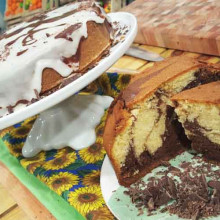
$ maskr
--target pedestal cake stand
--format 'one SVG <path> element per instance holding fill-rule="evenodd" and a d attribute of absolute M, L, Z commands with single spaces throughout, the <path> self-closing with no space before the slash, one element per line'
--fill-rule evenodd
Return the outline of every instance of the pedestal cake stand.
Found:
<path fill-rule="evenodd" d="M 29 157 L 33 156 L 42 150 L 48 150 L 56 148 L 60 148 L 60 145 L 73 147 L 71 148 L 78 150 L 89 146 L 95 137 L 94 131 L 90 130 L 91 126 L 87 126 L 87 122 L 94 127 L 98 122 L 98 121 L 95 115 L 99 115 L 103 114 L 105 108 L 109 106 L 112 100 L 110 97 L 94 98 L 94 96 L 87 98 L 83 97 L 82 100 L 86 99 L 86 105 L 83 100 L 82 102 L 81 108 L 76 109 L 76 111 L 70 111 L 69 106 L 78 105 L 77 100 L 82 99 L 71 97 L 92 82 L 115 63 L 126 51 L 132 43 L 137 33 L 137 23 L 136 19 L 131 13 L 119 12 L 116 13 L 110 13 L 109 16 L 112 22 L 117 21 L 122 30 L 126 26 L 128 31 L 123 35 L 123 39 L 110 49 L 109 55 L 98 62 L 98 64 L 83 75 L 71 83 L 46 97 L 28 106 L 16 110 L 15 112 L 1 118 L 0 119 L 0 129 L 3 129 L 22 121 L 30 117 L 40 113 L 40 115 L 36 121 L 31 131 L 23 148 L 23 154 L 25 157 Z M 81 122 L 80 120 L 76 126 L 82 125 L 88 129 L 82 129 L 82 126 L 77 129 L 75 138 L 79 137 L 82 141 L 86 137 L 88 138 L 87 143 L 77 144 L 76 139 L 72 140 L 71 138 L 75 131 L 68 132 L 67 124 L 61 122 L 64 121 L 71 123 L 79 114 L 85 112 L 80 117 L 85 121 Z M 57 139 L 59 143 L 48 141 L 58 136 L 60 137 Z M 97 109 L 96 114 L 93 114 L 93 106 Z M 91 98 L 95 103 L 88 102 Z M 85 115 L 92 115 L 88 118 L 85 118 Z M 86 113 L 86 109 L 90 109 Z M 72 120 L 71 118 L 71 114 L 73 114 Z M 61 141 L 62 138 L 65 141 Z"/>

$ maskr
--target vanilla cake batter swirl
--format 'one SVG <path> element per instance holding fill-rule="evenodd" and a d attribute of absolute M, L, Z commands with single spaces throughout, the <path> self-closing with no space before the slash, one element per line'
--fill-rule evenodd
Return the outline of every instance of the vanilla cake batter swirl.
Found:
<path fill-rule="evenodd" d="M 42 73 L 45 68 L 52 68 L 63 77 L 69 76 L 72 72 L 76 72 L 79 67 L 79 61 L 76 59 L 71 59 L 70 63 L 68 58 L 72 58 L 76 54 L 80 41 L 82 37 L 87 38 L 87 27 L 86 23 L 89 21 L 93 21 L 99 24 L 104 22 L 106 18 L 103 14 L 101 9 L 95 2 L 77 2 L 79 3 L 70 4 L 35 18 L 28 22 L 25 22 L 13 28 L 0 37 L 0 107 L 1 105 L 0 115 L 4 115 L 8 113 L 8 106 L 15 106 L 20 99 L 23 104 L 26 102 L 36 98 L 40 93 L 41 89 Z"/>

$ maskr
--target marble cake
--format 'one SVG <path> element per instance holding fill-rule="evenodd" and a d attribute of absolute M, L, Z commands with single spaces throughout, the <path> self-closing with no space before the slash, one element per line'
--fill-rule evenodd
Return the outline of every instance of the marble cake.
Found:
<path fill-rule="evenodd" d="M 180 56 L 171 58 L 156 64 L 151 68 L 146 70 L 134 78 L 125 90 L 113 102 L 109 110 L 104 133 L 104 146 L 113 166 L 119 181 L 120 185 L 128 186 L 162 163 L 172 158 L 184 150 L 184 146 L 188 144 L 182 125 L 178 122 L 177 117 L 174 111 L 174 106 L 170 98 L 184 90 L 192 88 L 196 86 L 214 81 L 220 80 L 220 72 L 218 67 L 208 66 L 206 64 L 184 56 Z"/>

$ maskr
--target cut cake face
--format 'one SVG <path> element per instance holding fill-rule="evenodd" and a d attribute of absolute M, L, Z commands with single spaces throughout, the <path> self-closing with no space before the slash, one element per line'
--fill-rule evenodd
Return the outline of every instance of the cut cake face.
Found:
<path fill-rule="evenodd" d="M 220 81 L 207 84 L 188 90 L 182 92 L 171 98 L 176 104 L 175 111 L 178 115 L 178 119 L 184 127 L 185 132 L 191 143 L 192 148 L 198 152 L 203 154 L 207 159 L 220 161 Z"/>
<path fill-rule="evenodd" d="M 109 110 L 104 133 L 104 146 L 112 163 L 119 181 L 120 185 L 128 186 L 162 163 L 165 160 L 169 160 L 184 150 L 184 145 L 188 144 L 181 123 L 178 122 L 177 117 L 174 111 L 174 106 L 170 98 L 180 92 L 197 86 L 212 81 L 220 80 L 220 72 L 213 67 L 209 67 L 204 64 L 190 58 L 182 57 L 171 58 L 163 62 L 157 64 L 153 67 L 145 71 L 133 79 L 126 89 L 122 91 L 118 98 L 114 101 Z"/>

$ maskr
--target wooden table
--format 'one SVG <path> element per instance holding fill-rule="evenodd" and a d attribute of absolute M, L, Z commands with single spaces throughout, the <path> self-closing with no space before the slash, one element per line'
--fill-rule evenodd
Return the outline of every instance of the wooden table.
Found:
<path fill-rule="evenodd" d="M 10 172 L 4 165 L 0 163 L 0 199 L 1 197 L 0 206 L 0 219 L 6 220 L 19 219 L 17 220 L 38 219 L 55 219 L 47 209 L 23 186 Z M 162 57 L 167 58 L 167 57 L 179 55 L 183 53 L 188 56 L 201 59 L 210 63 L 220 63 L 220 57 L 212 57 L 204 55 L 193 53 L 179 51 L 157 47 L 148 46 L 144 45 L 135 45 L 138 46 L 149 51 L 159 53 Z M 113 68 L 124 69 L 131 73 L 136 73 L 141 71 L 153 65 L 153 63 L 127 56 L 123 56 L 114 64 Z"/>
<path fill-rule="evenodd" d="M 4 164 L 0 162 L 0 196 L 1 200 L 0 207 L 0 219 L 6 220 L 10 220 L 14 219 L 18 220 L 37 219 L 46 219 L 55 220 L 51 213 L 41 204 L 23 184 L 19 182 L 19 181 L 7 168 Z"/>
<path fill-rule="evenodd" d="M 4 220 L 8 220 L 15 219 L 15 216 L 17 220 L 18 219 L 24 220 L 29 219 L 27 215 L 24 212 L 18 205 L 10 195 L 6 189 L 4 188 L 2 184 L 0 184 L 0 195 L 2 199 L 0 207 L 0 219 Z"/>

